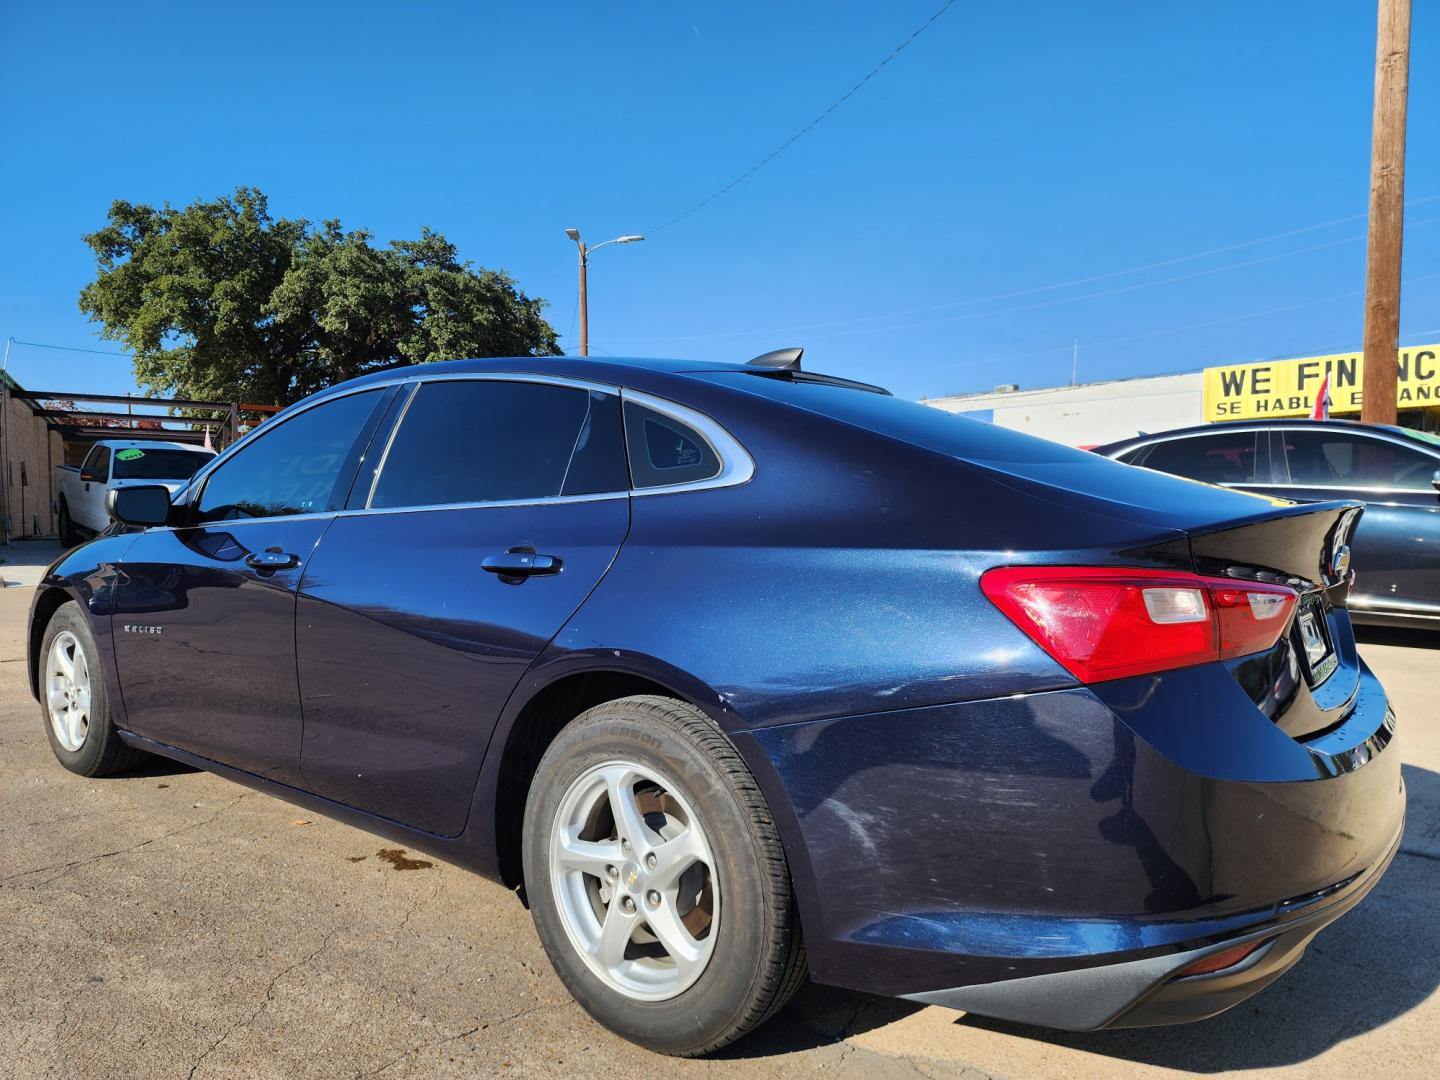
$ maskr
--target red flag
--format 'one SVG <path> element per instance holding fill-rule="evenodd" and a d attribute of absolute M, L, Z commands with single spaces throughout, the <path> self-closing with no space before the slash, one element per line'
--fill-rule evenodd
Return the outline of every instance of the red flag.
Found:
<path fill-rule="evenodd" d="M 213 451 L 213 447 L 211 437 L 210 430 L 207 425 L 205 429 L 203 445 L 204 449 Z"/>
<path fill-rule="evenodd" d="M 1332 403 L 1330 393 L 1330 375 L 1326 373 L 1316 397 L 1310 419 L 1315 420 L 1328 420 Z"/>

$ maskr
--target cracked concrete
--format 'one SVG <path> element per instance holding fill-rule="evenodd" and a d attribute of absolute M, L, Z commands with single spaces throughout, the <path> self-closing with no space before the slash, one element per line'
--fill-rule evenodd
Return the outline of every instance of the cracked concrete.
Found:
<path fill-rule="evenodd" d="M 1363 646 L 1396 700 L 1411 792 L 1410 826 L 1402 855 L 1373 897 L 1317 941 L 1298 969 L 1250 1002 L 1212 1022 L 1180 1028 L 1078 1035 L 1029 1029 L 813 986 L 756 1035 L 709 1062 L 662 1059 L 622 1042 L 588 1020 L 554 977 L 525 912 L 507 891 L 442 863 L 399 874 L 376 856 L 386 842 L 230 784 L 208 774 L 165 765 L 118 780 L 88 781 L 65 773 L 52 759 L 19 664 L 0 665 L 0 1075 L 7 1080 L 145 1077 L 199 1080 L 270 1078 L 641 1075 L 688 1077 L 831 1075 L 856 1080 L 984 1080 L 988 1077 L 1139 1077 L 1232 1071 L 1347 1078 L 1361 1071 L 1428 1077 L 1440 1053 L 1440 940 L 1434 901 L 1440 886 L 1440 728 L 1429 705 L 1438 650 L 1392 634 Z M 29 589 L 0 590 L 0 656 L 18 655 Z"/>

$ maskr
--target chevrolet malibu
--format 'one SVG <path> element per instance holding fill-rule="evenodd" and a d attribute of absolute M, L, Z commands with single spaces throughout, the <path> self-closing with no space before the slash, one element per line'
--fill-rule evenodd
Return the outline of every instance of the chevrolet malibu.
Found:
<path fill-rule="evenodd" d="M 1357 654 L 1348 612 L 1348 543 L 1363 508 L 1347 501 L 1295 505 L 1173 478 L 898 400 L 876 388 L 802 370 L 794 349 L 738 365 L 550 358 L 450 362 L 375 374 L 328 389 L 286 410 L 203 468 L 173 499 L 164 487 L 127 486 L 109 497 L 117 526 L 53 564 L 33 600 L 28 672 L 56 758 L 81 776 L 113 775 L 152 753 L 198 766 L 502 881 L 526 903 L 557 974 L 581 1005 L 611 1031 L 666 1054 L 711 1053 L 770 1018 L 805 979 L 1033 1024 L 1087 1030 L 1203 1019 L 1246 999 L 1296 964 L 1314 936 L 1373 889 L 1398 845 L 1405 801 L 1386 693 Z"/>

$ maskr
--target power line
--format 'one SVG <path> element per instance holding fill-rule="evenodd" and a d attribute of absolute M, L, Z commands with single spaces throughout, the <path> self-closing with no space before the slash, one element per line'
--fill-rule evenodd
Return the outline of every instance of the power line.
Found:
<path fill-rule="evenodd" d="M 763 336 L 793 336 L 799 334 L 813 334 L 822 338 L 878 332 L 892 332 L 1000 316 L 1060 306 L 1142 290 L 1260 265 L 1362 241 L 1364 235 L 1356 235 L 1275 254 L 1087 293 L 984 311 L 951 315 L 898 324 L 869 325 L 910 314 L 921 314 L 990 301 L 1050 291 L 1062 286 L 1037 287 L 980 299 L 936 305 L 911 311 L 895 312 L 779 329 L 723 331 L 709 334 L 680 335 L 671 339 L 677 341 L 715 341 Z M 1440 222 L 1440 217 L 1406 222 L 1405 229 L 1416 229 Z M 1125 270 L 1068 282 L 1072 285 L 1120 276 Z M 1264 241 L 1256 240 L 1212 250 L 1206 255 L 1252 246 Z M 1188 261 L 1201 256 L 1187 256 L 1147 265 L 1146 269 Z M 1291 236 L 1325 226 L 1312 226 L 1278 235 Z M 1416 202 L 1436 200 L 1438 194 Z"/>
<path fill-rule="evenodd" d="M 1194 330 L 1204 329 L 1296 310 L 1364 295 L 1362 290 L 1349 290 L 1340 293 L 1207 321 L 1174 326 L 1135 334 L 1083 343 L 1088 350 Z M 984 364 L 1003 364 L 1034 357 L 1068 354 L 1072 346 L 1066 344 L 1007 356 L 985 358 Z M 1404 278 L 1406 286 L 1440 277 L 1439 271 Z M 1421 331 L 1404 335 L 1410 339 L 1430 331 Z"/>
<path fill-rule="evenodd" d="M 11 341 L 16 345 L 87 354 L 133 358 L 133 354 L 129 353 L 100 350 L 26 341 L 11 338 Z"/>
<path fill-rule="evenodd" d="M 812 120 L 769 154 L 746 171 L 698 203 L 662 224 L 645 231 L 650 236 L 681 221 L 728 192 L 758 171 L 811 131 L 866 84 L 949 10 L 956 0 L 946 0 L 942 7 L 887 55 L 880 63 Z"/>
<path fill-rule="evenodd" d="M 829 320 L 822 324 L 763 330 L 724 331 L 716 333 L 683 335 L 672 340 L 716 340 L 757 336 L 776 336 L 800 333 L 828 333 L 839 327 L 855 326 L 891 319 L 1033 295 L 1120 277 L 1214 256 L 1316 231 L 1365 218 L 1367 214 L 1361 213 L 1199 252 L 1170 258 L 1132 267 L 1040 286 L 1034 286 L 992 295 L 840 320 Z M 1131 291 L 1255 265 L 1363 240 L 1365 236 L 1356 236 L 1287 252 L 1163 279 L 1036 305 L 1026 305 L 983 314 L 1002 314 Z M 1410 207 L 1440 200 L 1440 193 L 1409 201 Z M 927 322 L 884 327 L 876 329 L 901 329 L 934 324 Z M 1407 228 L 1432 224 L 1440 218 L 1407 223 Z M 963 320 L 982 316 L 958 316 Z M 933 322 L 957 321 L 946 319 Z"/>

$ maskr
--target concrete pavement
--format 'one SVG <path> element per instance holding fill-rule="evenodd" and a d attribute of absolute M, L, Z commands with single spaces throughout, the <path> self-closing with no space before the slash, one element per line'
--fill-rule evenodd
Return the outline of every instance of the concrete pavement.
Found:
<path fill-rule="evenodd" d="M 0 593 L 0 1077 L 154 1077 L 657 1076 L 798 1076 L 822 1071 L 844 1077 L 1124 1077 L 1259 1070 L 1306 1076 L 1433 1076 L 1440 1057 L 1440 943 L 1440 729 L 1434 693 L 1440 646 L 1421 635 L 1370 633 L 1363 648 L 1397 703 L 1412 807 L 1402 856 L 1367 902 L 1319 938 L 1299 967 L 1256 998 L 1214 1021 L 1178 1028 L 1076 1035 L 1028 1029 L 936 1009 L 811 987 L 757 1035 L 710 1062 L 660 1059 L 610 1036 L 572 1003 L 552 973 L 524 910 L 507 891 L 445 864 L 412 859 L 384 841 L 211 776 L 163 763 L 128 778 L 87 782 L 62 770 L 51 755 L 23 674 L 23 621 L 36 571 L 11 558 L 0 572 L 23 585 Z"/>

